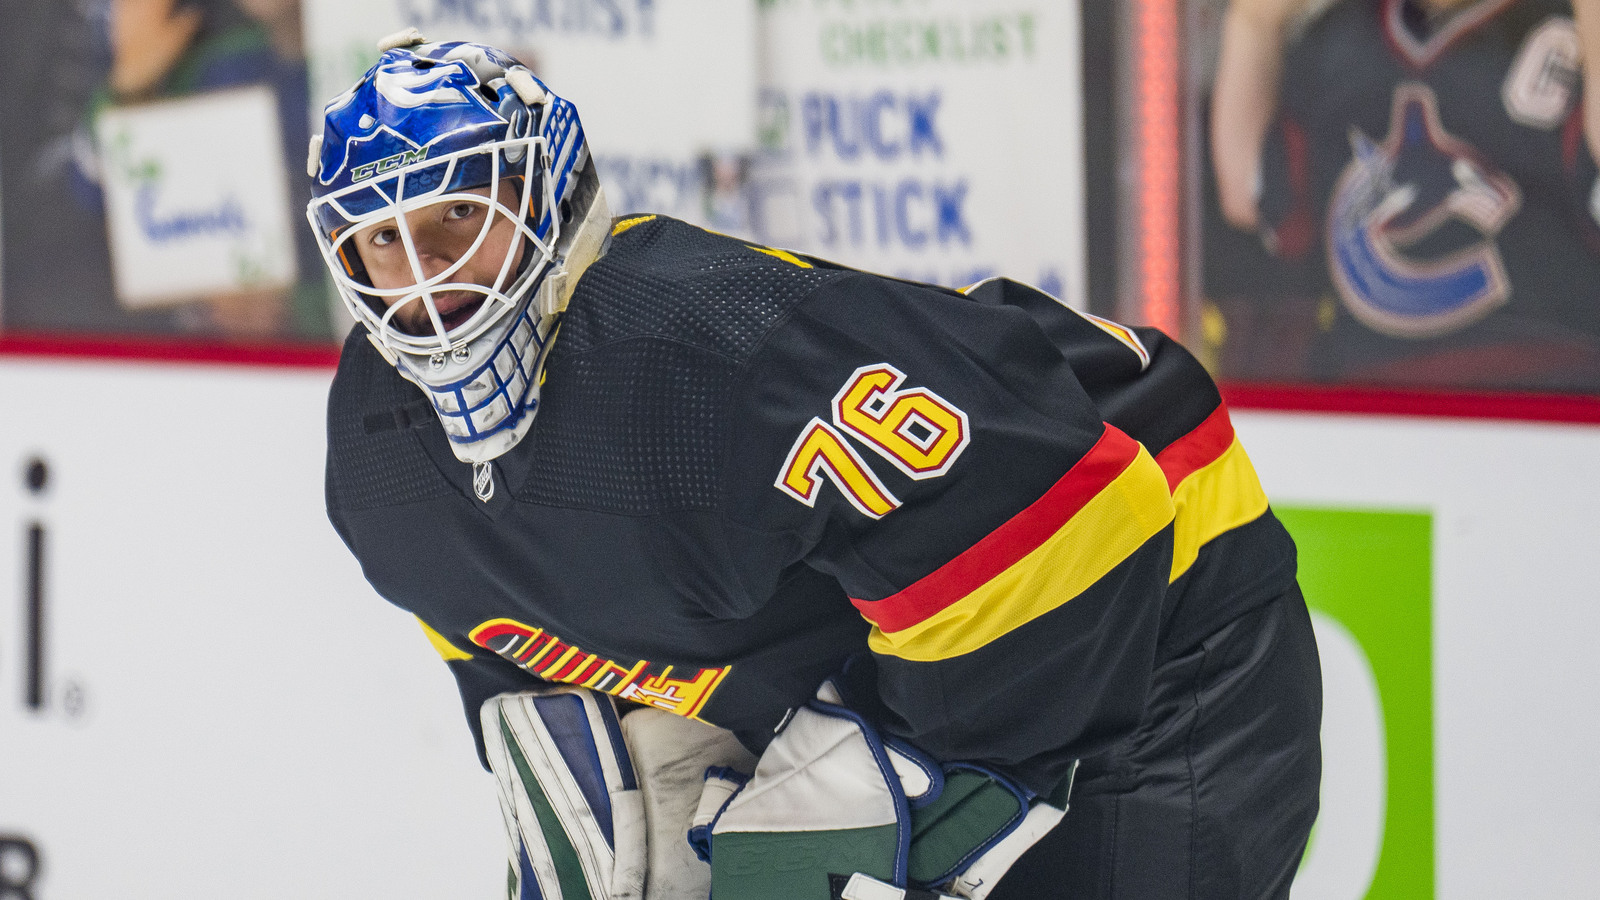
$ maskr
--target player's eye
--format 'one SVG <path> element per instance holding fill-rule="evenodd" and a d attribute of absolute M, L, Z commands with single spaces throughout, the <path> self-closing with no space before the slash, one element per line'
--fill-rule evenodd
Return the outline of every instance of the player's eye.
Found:
<path fill-rule="evenodd" d="M 455 204 L 448 208 L 445 215 L 446 220 L 457 220 L 469 218 L 477 214 L 481 208 L 479 204 L 464 201 Z"/>
<path fill-rule="evenodd" d="M 387 228 L 379 228 L 370 233 L 368 241 L 372 246 L 381 247 L 389 245 L 399 239 L 398 229 L 391 227 Z"/>

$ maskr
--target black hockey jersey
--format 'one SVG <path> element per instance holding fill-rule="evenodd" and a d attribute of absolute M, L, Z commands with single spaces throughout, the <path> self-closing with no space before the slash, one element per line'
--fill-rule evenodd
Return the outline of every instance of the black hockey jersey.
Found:
<path fill-rule="evenodd" d="M 381 595 L 418 616 L 457 677 L 473 728 L 483 699 L 543 679 L 580 685 L 731 728 L 758 750 L 784 716 L 854 657 L 849 688 L 887 727 L 940 758 L 987 760 L 1048 791 L 1073 759 L 1105 747 L 1139 722 L 1152 669 L 1161 655 L 1190 647 L 1218 626 L 1293 588 L 1294 546 L 1274 518 L 1212 382 L 1189 354 L 1159 333 L 1089 318 L 1030 288 L 997 279 L 963 293 L 871 275 L 700 230 L 667 218 L 643 216 L 618 222 L 609 250 L 578 283 L 551 354 L 538 413 L 528 437 L 493 463 L 494 493 L 486 503 L 475 498 L 471 466 L 456 461 L 426 401 L 356 331 L 347 342 L 330 397 L 327 496 L 330 518 Z"/>
<path fill-rule="evenodd" d="M 1282 121 L 1264 159 L 1262 208 L 1283 252 L 1304 252 L 1325 269 L 1331 304 L 1312 368 L 1313 377 L 1469 386 L 1600 390 L 1600 235 L 1594 220 L 1595 167 L 1583 140 L 1578 41 L 1569 3 L 1552 0 L 1479 0 L 1433 18 L 1409 0 L 1353 0 L 1333 5 L 1288 51 L 1284 64 Z"/>

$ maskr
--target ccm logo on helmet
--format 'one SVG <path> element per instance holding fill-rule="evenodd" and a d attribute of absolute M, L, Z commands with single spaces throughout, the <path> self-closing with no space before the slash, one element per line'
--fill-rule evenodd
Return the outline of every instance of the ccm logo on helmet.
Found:
<path fill-rule="evenodd" d="M 376 174 L 388 172 L 400 167 L 425 160 L 429 152 L 428 146 L 414 150 L 407 151 L 356 167 L 352 170 L 351 181 L 356 182 L 369 178 Z"/>

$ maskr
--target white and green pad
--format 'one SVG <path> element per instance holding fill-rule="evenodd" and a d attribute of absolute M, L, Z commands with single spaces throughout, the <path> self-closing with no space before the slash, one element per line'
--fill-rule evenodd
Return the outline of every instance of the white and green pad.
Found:
<path fill-rule="evenodd" d="M 1062 819 L 1068 786 L 1056 803 L 1046 803 L 1004 776 L 982 766 L 960 763 L 939 764 L 903 742 L 883 740 L 871 723 L 839 703 L 831 684 L 825 684 L 816 701 L 796 711 L 761 757 L 748 783 L 721 771 L 709 773 L 696 824 L 710 857 L 715 900 L 914 900 L 949 896 L 982 900 L 1021 854 Z"/>
<path fill-rule="evenodd" d="M 502 813 L 510 845 L 508 900 L 643 900 L 647 852 L 644 801 L 611 697 L 581 688 L 554 686 L 547 689 L 500 695 L 485 702 L 480 712 L 489 764 L 498 782 Z"/>
<path fill-rule="evenodd" d="M 842 707 L 820 704 L 799 708 L 761 757 L 753 775 L 720 812 L 711 829 L 712 895 L 719 900 L 826 900 L 835 894 L 834 878 L 859 873 L 890 884 L 904 885 L 910 836 L 909 806 L 887 753 L 865 722 Z"/>

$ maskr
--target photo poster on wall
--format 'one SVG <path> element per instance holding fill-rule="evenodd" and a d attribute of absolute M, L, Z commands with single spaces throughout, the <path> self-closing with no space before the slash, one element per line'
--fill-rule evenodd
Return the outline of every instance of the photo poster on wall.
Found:
<path fill-rule="evenodd" d="M 1231 4 L 1209 0 L 1188 6 L 1183 52 L 1191 94 L 1192 174 L 1198 181 L 1186 240 L 1197 268 L 1192 296 L 1203 324 L 1190 343 L 1222 379 L 1235 382 L 1326 384 L 1439 391 L 1600 394 L 1600 253 L 1593 162 L 1600 147 L 1584 136 L 1583 42 L 1570 4 L 1481 3 L 1421 5 L 1452 9 L 1450 16 L 1412 18 L 1396 3 Z M 1275 29 L 1288 38 L 1279 48 L 1259 36 Z M 1276 8 L 1272 14 L 1231 13 Z"/>
<path fill-rule="evenodd" d="M 70 330 L 117 331 L 132 324 L 113 298 L 109 258 L 97 184 L 90 174 L 94 167 L 93 141 L 87 123 L 96 95 L 106 81 L 109 62 L 104 42 L 80 4 L 9 4 L 5 14 L 9 78 L 6 92 L 0 92 L 0 134 L 0 334 Z"/>
<path fill-rule="evenodd" d="M 764 76 L 759 116 L 763 152 L 752 186 L 754 231 L 766 241 L 872 271 L 960 288 L 998 274 L 1029 283 L 1079 307 L 1085 302 L 1081 33 L 1078 6 L 1032 0 L 926 0 L 914 3 L 821 3 L 810 0 L 762 0 L 760 22 Z"/>
<path fill-rule="evenodd" d="M 291 205 L 281 173 L 286 167 L 280 143 L 277 103 L 271 89 L 260 85 L 105 110 L 96 122 L 115 288 L 118 301 L 128 307 L 162 306 L 231 291 L 289 288 L 297 279 L 294 228 L 304 227 Z"/>
<path fill-rule="evenodd" d="M 413 26 L 429 41 L 469 40 L 498 46 L 524 62 L 556 93 L 577 105 L 613 214 L 652 211 L 709 226 L 704 174 L 711 158 L 745 158 L 755 147 L 757 86 L 756 7 L 750 0 L 572 0 L 566 2 L 462 3 L 439 0 L 307 0 L 304 11 L 314 110 L 350 86 L 376 60 L 378 39 Z"/>
<path fill-rule="evenodd" d="M 87 333 L 114 340 L 134 334 L 202 343 L 326 343 L 333 335 L 326 275 L 302 212 L 311 191 L 303 166 L 307 141 L 307 71 L 301 52 L 298 3 L 97 3 L 14 4 L 5 17 L 15 78 L 0 98 L 0 120 L 20 126 L 0 129 L 0 332 L 64 339 Z"/>

